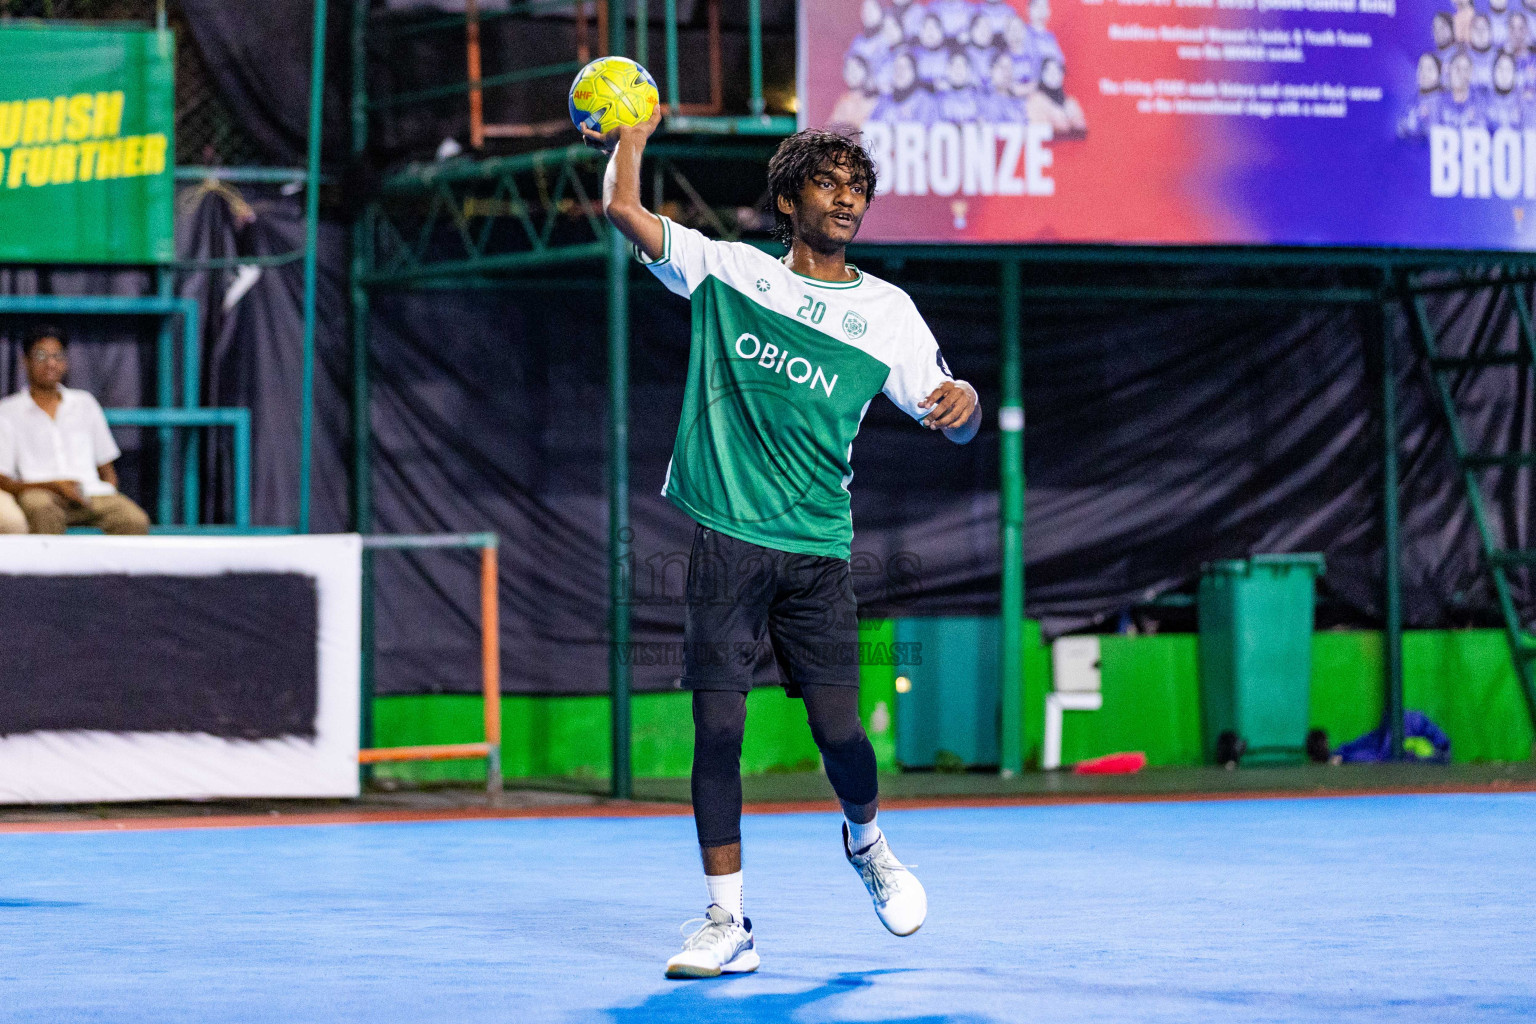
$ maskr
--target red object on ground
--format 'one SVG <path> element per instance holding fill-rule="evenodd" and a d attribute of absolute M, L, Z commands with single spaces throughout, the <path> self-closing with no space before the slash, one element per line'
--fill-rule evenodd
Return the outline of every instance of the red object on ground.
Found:
<path fill-rule="evenodd" d="M 1137 772 L 1144 768 L 1147 762 L 1146 753 L 1137 751 L 1117 753 L 1079 762 L 1073 768 L 1074 774 L 1128 774 Z"/>

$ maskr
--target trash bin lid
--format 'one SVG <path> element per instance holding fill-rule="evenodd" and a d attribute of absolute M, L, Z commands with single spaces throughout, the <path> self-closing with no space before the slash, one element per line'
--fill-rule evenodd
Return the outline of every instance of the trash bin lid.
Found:
<path fill-rule="evenodd" d="M 1206 563 L 1202 568 L 1202 574 L 1249 575 L 1255 566 L 1282 568 L 1307 568 L 1312 570 L 1317 577 L 1325 574 L 1325 556 L 1321 553 L 1267 553 L 1253 555 L 1245 559 L 1222 560 Z"/>

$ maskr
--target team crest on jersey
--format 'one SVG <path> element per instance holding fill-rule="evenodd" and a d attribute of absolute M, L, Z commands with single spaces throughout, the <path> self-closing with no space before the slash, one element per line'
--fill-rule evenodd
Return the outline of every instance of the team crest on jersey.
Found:
<path fill-rule="evenodd" d="M 861 338 L 867 331 L 867 322 L 858 312 L 850 311 L 845 314 L 842 324 L 845 334 L 851 339 Z"/>
<path fill-rule="evenodd" d="M 770 289 L 771 285 L 769 281 L 763 278 L 759 278 L 756 282 L 756 288 L 761 293 L 765 293 Z"/>

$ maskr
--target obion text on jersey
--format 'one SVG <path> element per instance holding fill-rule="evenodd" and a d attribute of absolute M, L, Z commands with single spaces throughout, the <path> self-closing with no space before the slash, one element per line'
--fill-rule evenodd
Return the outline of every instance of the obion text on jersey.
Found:
<path fill-rule="evenodd" d="M 839 375 L 833 374 L 829 380 L 820 366 L 815 366 L 802 356 L 792 356 L 787 350 L 770 343 L 764 343 L 753 333 L 742 333 L 736 340 L 734 347 L 738 358 L 756 362 L 760 366 L 774 373 L 781 373 L 795 384 L 805 384 L 813 390 L 818 386 L 823 389 L 827 397 L 831 396 Z"/>

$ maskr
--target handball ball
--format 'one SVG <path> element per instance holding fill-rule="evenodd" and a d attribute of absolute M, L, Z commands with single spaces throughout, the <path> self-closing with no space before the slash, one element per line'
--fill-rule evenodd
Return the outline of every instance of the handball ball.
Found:
<path fill-rule="evenodd" d="M 659 100 L 657 85 L 649 72 L 635 61 L 619 56 L 597 58 L 580 71 L 571 86 L 568 101 L 571 119 L 578 128 L 583 126 L 604 135 L 618 126 L 630 126 L 645 122 L 651 115 Z"/>

